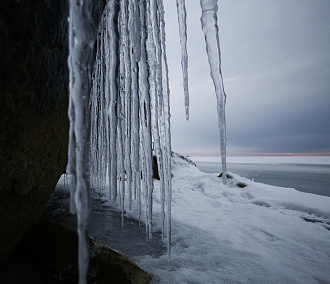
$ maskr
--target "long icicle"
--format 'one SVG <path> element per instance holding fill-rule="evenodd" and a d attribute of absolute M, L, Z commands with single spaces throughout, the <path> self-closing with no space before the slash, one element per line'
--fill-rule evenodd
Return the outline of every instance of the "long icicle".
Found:
<path fill-rule="evenodd" d="M 208 59 L 211 71 L 211 75 L 215 89 L 217 100 L 218 122 L 219 129 L 220 133 L 220 148 L 221 152 L 222 172 L 222 180 L 225 185 L 227 180 L 226 159 L 226 132 L 225 111 L 226 95 L 224 89 L 222 73 L 221 68 L 221 57 L 218 27 L 217 20 L 218 0 L 200 0 L 200 4 L 202 9 L 201 23 L 205 38 L 206 46 L 206 50 L 208 55 Z"/>
<path fill-rule="evenodd" d="M 157 3 L 155 0 L 150 0 L 149 10 L 147 16 L 148 29 L 153 32 L 148 32 L 147 45 L 147 52 L 149 67 L 149 91 L 151 99 L 151 122 L 152 134 L 154 141 L 154 152 L 156 156 L 159 176 L 160 180 L 160 188 L 162 219 L 162 236 L 164 239 L 165 223 L 165 202 L 164 198 L 165 194 L 164 167 L 162 143 L 163 142 L 160 135 L 163 122 L 163 103 L 164 99 L 163 96 L 161 55 L 162 53 L 160 36 L 159 15 L 159 11 Z"/>
<path fill-rule="evenodd" d="M 124 127 L 125 133 L 125 178 L 126 182 L 125 189 L 128 193 L 131 198 L 132 194 L 132 180 L 131 147 L 131 113 L 132 113 L 131 109 L 132 105 L 131 88 L 131 60 L 130 53 L 129 30 L 129 8 L 128 10 L 129 5 L 129 1 L 125 2 L 123 14 L 124 18 L 121 23 L 121 26 L 125 28 L 123 29 L 124 35 L 124 45 L 123 49 L 124 55 L 125 80 L 125 111 L 124 109 L 125 115 L 125 129 Z"/>
<path fill-rule="evenodd" d="M 146 59 L 147 34 L 148 32 L 146 24 L 147 19 L 146 10 L 146 4 L 144 0 L 140 0 L 139 7 L 140 11 L 141 33 L 141 57 L 139 63 L 139 75 L 140 79 L 139 83 L 141 100 L 141 124 L 143 139 L 143 145 L 142 150 L 144 151 L 145 165 L 145 171 L 142 176 L 145 177 L 145 199 L 146 213 L 145 211 L 146 219 L 146 230 L 148 239 L 150 240 L 152 236 L 151 225 L 152 227 L 152 200 L 153 184 L 152 161 L 152 147 L 151 124 L 150 102 L 149 85 L 148 79 L 147 58 Z"/>
<path fill-rule="evenodd" d="M 162 144 L 163 153 L 164 161 L 164 168 L 165 190 L 163 199 L 165 208 L 164 209 L 164 217 L 166 217 L 166 232 L 167 240 L 168 256 L 171 257 L 171 202 L 172 198 L 171 163 L 171 144 L 170 121 L 170 92 L 169 88 L 168 67 L 166 54 L 165 35 L 165 31 L 164 8 L 162 0 L 158 0 L 157 4 L 158 4 L 160 28 L 160 35 L 162 54 L 162 70 L 163 100 L 164 110 L 162 118 L 162 122 L 161 126 L 163 139 Z"/>
<path fill-rule="evenodd" d="M 135 1 L 130 1 L 129 6 L 129 30 L 131 66 L 131 79 L 132 77 L 131 86 L 132 109 L 131 124 L 131 141 L 132 163 L 132 188 L 129 194 L 129 208 L 131 211 L 132 205 L 133 194 L 135 199 L 140 191 L 140 179 L 139 146 L 140 142 L 139 133 L 139 104 L 138 81 L 138 69 L 137 60 L 139 59 L 140 39 L 139 27 L 138 23 L 140 22 L 138 11 L 138 8 Z"/>
<path fill-rule="evenodd" d="M 90 124 L 89 101 L 91 86 L 91 66 L 95 36 L 95 29 L 93 20 L 91 16 L 91 8 L 90 1 L 70 1 L 70 27 L 69 31 L 70 41 L 69 59 L 70 85 L 70 101 L 74 108 L 74 120 L 70 126 L 74 128 L 73 132 L 75 139 L 70 139 L 71 149 L 69 158 L 71 166 L 72 161 L 76 161 L 76 174 L 77 178 L 75 194 L 75 204 L 77 213 L 78 233 L 79 238 L 78 251 L 79 281 L 80 284 L 86 283 L 87 279 L 88 262 L 87 225 L 89 209 L 89 156 Z M 70 119 L 72 119 L 71 112 Z"/>
<path fill-rule="evenodd" d="M 117 136 L 118 116 L 117 112 L 118 90 L 118 57 L 117 59 L 118 51 L 118 43 L 119 39 L 118 30 L 117 19 L 119 11 L 119 6 L 116 0 L 109 0 L 107 5 L 108 9 L 106 33 L 107 47 L 109 55 L 109 65 L 107 69 L 107 75 L 109 87 L 109 106 L 108 110 L 110 127 L 109 134 L 109 162 L 108 166 L 109 172 L 109 191 L 110 198 L 114 203 L 117 198 Z"/>
<path fill-rule="evenodd" d="M 186 119 L 188 122 L 189 118 L 189 98 L 188 77 L 188 63 L 187 42 L 187 34 L 186 15 L 185 0 L 176 0 L 178 18 L 179 30 L 181 49 L 181 62 L 183 78 L 184 95 L 185 111 Z"/>

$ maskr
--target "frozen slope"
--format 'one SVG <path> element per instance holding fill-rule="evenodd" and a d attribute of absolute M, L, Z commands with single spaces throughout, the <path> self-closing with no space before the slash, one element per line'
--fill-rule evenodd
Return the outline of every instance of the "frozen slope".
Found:
<path fill-rule="evenodd" d="M 167 256 L 156 257 L 146 256 L 135 259 L 140 265 L 154 276 L 154 283 L 330 283 L 330 198 L 296 191 L 292 189 L 276 187 L 253 182 L 234 174 L 232 179 L 228 179 L 227 185 L 223 185 L 221 179 L 214 174 L 201 173 L 196 167 L 174 154 L 172 161 L 173 183 L 172 220 L 172 257 L 170 263 Z M 159 231 L 161 227 L 159 193 L 159 184 L 155 180 L 154 230 Z M 237 186 L 238 181 L 247 185 L 244 189 Z"/>

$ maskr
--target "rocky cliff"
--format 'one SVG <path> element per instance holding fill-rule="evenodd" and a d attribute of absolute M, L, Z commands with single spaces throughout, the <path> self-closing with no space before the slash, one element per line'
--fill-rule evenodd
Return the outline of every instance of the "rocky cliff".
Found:
<path fill-rule="evenodd" d="M 65 170 L 67 158 L 67 149 L 69 124 L 67 116 L 68 94 L 68 70 L 67 66 L 68 46 L 68 2 L 64 0 L 0 0 L 0 7 L 0 243 L 0 266 L 26 232 L 40 217 L 50 195 L 53 191 L 60 176 Z M 97 25 L 106 1 L 95 0 L 93 6 L 93 13 L 94 19 Z"/>

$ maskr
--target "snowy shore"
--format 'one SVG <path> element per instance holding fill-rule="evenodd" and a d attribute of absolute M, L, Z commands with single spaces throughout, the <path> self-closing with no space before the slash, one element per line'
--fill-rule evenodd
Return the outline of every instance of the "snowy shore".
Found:
<path fill-rule="evenodd" d="M 154 276 L 154 283 L 329 283 L 330 275 L 330 198 L 302 192 L 291 189 L 271 186 L 250 181 L 237 175 L 224 186 L 216 174 L 208 174 L 200 172 L 197 168 L 174 156 L 172 163 L 173 167 L 173 200 L 172 204 L 173 234 L 173 253 L 170 263 L 166 255 L 160 257 L 144 256 L 135 259 L 140 265 Z M 155 187 L 155 230 L 160 230 L 160 207 L 157 186 L 157 181 Z M 246 183 L 245 189 L 236 186 L 237 182 Z"/>
<path fill-rule="evenodd" d="M 138 222 L 131 222 L 137 215 L 137 208 L 133 207 L 132 211 L 126 210 L 126 219 L 124 228 L 120 228 L 120 214 L 115 214 L 114 209 L 106 196 L 93 198 L 90 231 L 93 236 L 127 255 L 153 276 L 153 283 L 289 283 L 329 283 L 330 275 L 330 198 L 313 194 L 296 191 L 295 189 L 271 186 L 249 180 L 232 173 L 233 179 L 228 179 L 228 183 L 225 187 L 217 174 L 203 173 L 189 163 L 175 155 L 172 159 L 173 175 L 172 230 L 172 256 L 170 262 L 159 237 L 161 229 L 161 209 L 159 193 L 159 181 L 155 180 L 153 229 L 154 237 L 152 243 L 145 242 L 144 225 L 138 228 Z M 244 188 L 237 187 L 237 183 L 246 184 Z M 63 179 L 58 183 L 63 189 Z M 62 221 L 68 219 L 64 215 Z"/>

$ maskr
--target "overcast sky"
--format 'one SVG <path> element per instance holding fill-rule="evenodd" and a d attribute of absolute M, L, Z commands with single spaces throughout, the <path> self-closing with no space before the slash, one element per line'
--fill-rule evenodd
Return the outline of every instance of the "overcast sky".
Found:
<path fill-rule="evenodd" d="M 259 153 L 330 153 L 330 0 L 219 0 L 219 9 L 218 14 L 224 83 L 227 96 L 226 112 L 227 126 L 227 154 L 232 155 L 251 155 Z M 180 59 L 180 51 L 175 0 L 164 0 L 166 14 L 167 52 L 170 76 L 172 125 L 172 149 L 183 154 L 192 155 L 219 155 L 219 136 L 214 88 L 211 80 L 205 48 L 205 43 L 200 23 L 201 10 L 199 0 L 186 0 L 188 33 L 189 78 L 190 100 L 190 122 L 185 121 L 183 92 Z"/>

